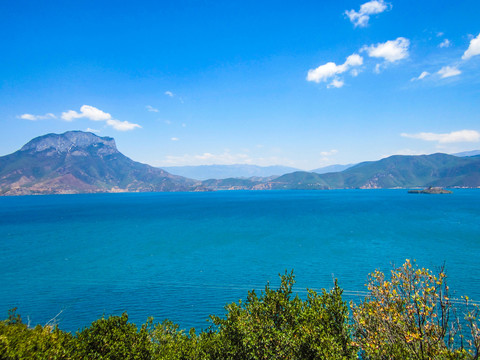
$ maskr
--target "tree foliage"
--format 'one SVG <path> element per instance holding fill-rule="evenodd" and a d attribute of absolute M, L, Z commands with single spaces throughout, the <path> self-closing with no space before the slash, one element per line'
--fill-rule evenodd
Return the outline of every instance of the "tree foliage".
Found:
<path fill-rule="evenodd" d="M 335 282 L 335 288 L 329 292 L 323 291 L 321 295 L 312 290 L 308 291 L 307 299 L 303 301 L 297 296 L 293 296 L 294 276 L 292 272 L 281 276 L 281 284 L 279 290 L 272 290 L 268 284 L 259 296 L 255 291 L 250 291 L 245 302 L 232 303 L 226 306 L 227 313 L 225 319 L 212 315 L 212 320 L 219 328 L 219 333 L 223 346 L 222 358 L 231 359 L 343 359 L 353 358 L 354 350 L 350 345 L 350 340 L 347 326 L 348 322 L 348 307 L 341 297 L 342 291 Z"/>
<path fill-rule="evenodd" d="M 473 346 L 466 347 L 461 319 L 457 316 L 453 301 L 450 297 L 450 291 L 446 281 L 446 276 L 443 266 L 437 275 L 433 274 L 430 270 L 420 267 L 408 260 L 402 266 L 391 271 L 391 279 L 387 280 L 384 274 L 378 270 L 370 274 L 368 289 L 370 293 L 359 306 L 352 304 L 352 314 L 354 329 L 354 337 L 357 344 L 363 352 L 363 356 L 369 359 L 451 359 L 473 358 L 478 349 L 478 330 L 473 336 L 473 340 L 468 344 Z M 476 320 L 474 312 L 470 312 L 468 316 L 470 320 L 470 328 L 475 329 Z"/>
<path fill-rule="evenodd" d="M 17 359 L 70 359 L 72 353 L 73 337 L 69 333 L 61 331 L 55 326 L 46 325 L 44 326 L 38 325 L 33 328 L 29 328 L 22 320 L 20 316 L 16 312 L 16 308 L 9 310 L 8 319 L 0 322 L 0 359 L 10 360 Z"/>
<path fill-rule="evenodd" d="M 151 344 L 147 330 L 147 323 L 138 330 L 136 325 L 132 323 L 128 323 L 128 316 L 126 312 L 119 316 L 111 316 L 107 318 L 103 317 L 92 323 L 91 326 L 77 333 L 75 352 L 78 357 L 84 359 L 124 359 L 147 360 L 151 358 Z"/>

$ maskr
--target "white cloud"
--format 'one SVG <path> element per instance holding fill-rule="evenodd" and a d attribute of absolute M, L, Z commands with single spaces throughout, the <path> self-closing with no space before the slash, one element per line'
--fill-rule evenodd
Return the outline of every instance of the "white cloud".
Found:
<path fill-rule="evenodd" d="M 111 119 L 111 115 L 100 110 L 92 106 L 87 105 L 83 105 L 80 109 L 81 112 L 79 113 L 73 110 L 70 110 L 66 112 L 62 112 L 61 118 L 66 121 L 72 121 L 78 118 L 87 118 L 94 121 L 105 121 Z"/>
<path fill-rule="evenodd" d="M 392 63 L 405 58 L 409 56 L 408 49 L 410 44 L 409 40 L 403 37 L 399 37 L 395 40 L 390 40 L 384 43 L 380 43 L 375 45 L 368 46 L 364 46 L 361 51 L 366 51 L 370 57 L 383 58 L 387 62 L 392 62 Z"/>
<path fill-rule="evenodd" d="M 83 117 L 83 116 L 75 111 L 71 110 L 64 112 L 62 112 L 61 118 L 66 121 L 73 121 L 74 119 Z"/>
<path fill-rule="evenodd" d="M 361 5 L 359 11 L 357 12 L 354 10 L 345 11 L 345 15 L 348 17 L 355 27 L 364 27 L 368 26 L 368 22 L 370 18 L 370 15 L 373 15 L 381 13 L 391 8 L 391 4 L 383 2 L 385 0 L 373 0 L 368 2 Z"/>
<path fill-rule="evenodd" d="M 461 130 L 459 131 L 454 131 L 449 133 L 441 134 L 424 132 L 415 134 L 402 133 L 401 136 L 404 137 L 423 140 L 428 141 L 434 141 L 442 144 L 447 143 L 472 142 L 480 142 L 480 132 L 473 130 Z"/>
<path fill-rule="evenodd" d="M 165 91 L 165 93 L 164 94 L 170 97 L 174 97 L 174 94 L 170 91 Z"/>
<path fill-rule="evenodd" d="M 88 132 L 96 133 L 100 133 L 100 130 L 94 129 L 88 127 L 86 130 Z"/>
<path fill-rule="evenodd" d="M 112 119 L 110 119 L 106 121 L 108 125 L 119 131 L 127 131 L 132 130 L 136 128 L 141 128 L 140 124 L 131 123 L 127 121 L 123 121 Z"/>
<path fill-rule="evenodd" d="M 282 156 L 276 155 L 261 157 L 252 157 L 248 154 L 244 152 L 232 152 L 226 149 L 223 152 L 215 153 L 206 152 L 199 154 L 169 155 L 166 156 L 155 165 L 160 167 L 165 166 L 197 165 L 222 165 L 245 164 L 253 164 L 261 166 L 268 166 L 281 164 L 288 166 L 297 166 L 295 162 L 288 158 Z M 273 151 L 276 150 L 272 148 L 269 150 Z M 280 152 L 280 149 L 275 149 Z"/>
<path fill-rule="evenodd" d="M 402 149 L 397 151 L 390 154 L 381 156 L 381 158 L 384 158 L 389 157 L 393 155 L 423 155 L 427 153 L 425 151 L 421 151 L 409 149 L 408 148 L 406 149 Z"/>
<path fill-rule="evenodd" d="M 421 80 L 430 75 L 430 73 L 426 71 L 423 71 L 419 76 L 411 79 L 411 81 L 420 80 Z"/>
<path fill-rule="evenodd" d="M 449 66 L 444 66 L 437 72 L 441 77 L 442 78 L 446 78 L 456 76 L 461 74 L 461 72 L 458 68 Z"/>
<path fill-rule="evenodd" d="M 463 60 L 467 60 L 474 56 L 479 55 L 480 53 L 480 34 L 475 38 L 474 38 L 471 40 L 468 48 L 464 53 L 462 57 Z"/>
<path fill-rule="evenodd" d="M 179 138 L 175 137 L 173 137 L 172 136 L 171 141 L 179 141 Z"/>
<path fill-rule="evenodd" d="M 334 155 L 338 153 L 338 151 L 339 150 L 333 149 L 329 151 L 322 151 L 320 154 L 320 155 L 325 156 L 330 156 Z"/>
<path fill-rule="evenodd" d="M 159 110 L 149 105 L 147 105 L 146 108 L 149 112 L 159 112 Z"/>
<path fill-rule="evenodd" d="M 342 72 L 340 68 L 341 66 L 336 65 L 334 62 L 329 62 L 325 64 L 320 66 L 315 69 L 311 69 L 308 71 L 307 78 L 308 81 L 313 81 L 318 83 L 321 81 L 325 81 L 336 74 Z"/>
<path fill-rule="evenodd" d="M 337 87 L 343 86 L 343 81 L 337 78 L 335 76 L 343 73 L 355 66 L 361 66 L 363 63 L 363 58 L 357 54 L 353 54 L 348 56 L 344 64 L 338 65 L 333 62 L 329 62 L 314 69 L 309 69 L 307 76 L 307 81 L 312 81 L 317 83 L 322 82 L 326 82 L 331 78 L 335 77 L 330 86 Z"/>
<path fill-rule="evenodd" d="M 343 87 L 344 83 L 344 81 L 336 78 L 334 78 L 330 84 L 328 85 L 329 89 L 330 87 L 339 88 Z"/>
<path fill-rule="evenodd" d="M 445 39 L 441 44 L 440 42 L 439 47 L 442 48 L 447 48 L 451 46 L 451 42 L 447 39 Z"/>
<path fill-rule="evenodd" d="M 80 109 L 80 113 L 73 110 L 71 110 L 62 113 L 62 119 L 66 121 L 72 121 L 78 118 L 86 118 L 93 121 L 105 121 L 107 125 L 108 125 L 119 131 L 125 131 L 132 130 L 136 128 L 141 128 L 141 126 L 137 124 L 131 123 L 127 121 L 123 121 L 112 119 L 112 115 L 92 106 L 87 105 L 83 105 Z"/>
<path fill-rule="evenodd" d="M 37 118 L 35 115 L 29 114 L 25 113 L 27 114 L 23 114 L 19 116 L 16 117 L 18 118 L 26 120 L 34 121 L 38 119 Z"/>
<path fill-rule="evenodd" d="M 211 165 L 218 164 L 222 165 L 241 164 L 250 164 L 254 162 L 247 154 L 241 153 L 235 154 L 228 151 L 224 151 L 223 153 L 217 154 L 206 152 L 202 154 L 193 155 L 187 154 L 180 156 L 167 155 L 165 159 L 164 163 L 170 165 Z"/>
<path fill-rule="evenodd" d="M 342 65 L 345 66 L 359 66 L 363 64 L 363 59 L 360 55 L 356 54 L 353 54 L 348 57 L 347 56 L 346 62 Z M 345 71 L 347 70 L 346 68 Z"/>
<path fill-rule="evenodd" d="M 424 71 L 419 75 L 418 79 L 422 79 L 429 75 L 429 72 L 425 71 Z"/>
<path fill-rule="evenodd" d="M 50 119 L 56 119 L 56 116 L 52 113 L 48 113 L 44 115 L 35 115 L 26 113 L 19 116 L 17 116 L 17 118 L 33 121 L 39 120 Z"/>

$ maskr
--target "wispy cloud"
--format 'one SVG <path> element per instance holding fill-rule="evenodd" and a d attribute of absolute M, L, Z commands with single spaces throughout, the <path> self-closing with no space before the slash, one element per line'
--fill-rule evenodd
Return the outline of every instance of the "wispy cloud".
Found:
<path fill-rule="evenodd" d="M 400 135 L 403 137 L 423 140 L 437 142 L 441 144 L 450 143 L 473 142 L 480 142 L 480 132 L 473 130 L 461 130 L 459 131 L 455 131 L 448 133 L 437 133 L 423 132 L 415 134 L 411 134 L 403 133 Z"/>
<path fill-rule="evenodd" d="M 27 120 L 34 121 L 38 120 L 51 119 L 56 119 L 56 116 L 52 113 L 48 113 L 44 115 L 35 115 L 26 113 L 18 116 L 17 117 L 17 118 Z"/>
<path fill-rule="evenodd" d="M 354 25 L 356 27 L 364 27 L 368 26 L 368 23 L 371 15 L 379 14 L 387 10 L 391 9 L 391 4 L 383 2 L 385 0 L 373 0 L 368 2 L 361 5 L 359 11 L 351 10 L 345 11 L 345 14 Z"/>
<path fill-rule="evenodd" d="M 107 125 L 112 127 L 116 130 L 123 131 L 127 131 L 132 130 L 136 128 L 141 128 L 140 124 L 129 123 L 131 122 L 113 119 L 111 115 L 99 109 L 89 105 L 83 105 L 80 109 L 80 113 L 73 110 L 63 112 L 61 118 L 66 121 L 73 121 L 74 119 L 85 118 L 94 121 L 104 121 Z"/>
<path fill-rule="evenodd" d="M 338 150 L 334 149 L 327 151 L 322 151 L 320 154 L 320 155 L 325 156 L 330 156 L 334 155 L 338 153 Z"/>
<path fill-rule="evenodd" d="M 457 67 L 453 66 L 444 66 L 437 72 L 441 77 L 442 78 L 446 78 L 460 75 L 461 73 L 461 72 Z"/>
<path fill-rule="evenodd" d="M 140 124 L 131 123 L 127 121 L 122 121 L 114 119 L 110 119 L 106 121 L 107 125 L 108 125 L 119 131 L 128 131 L 133 130 L 136 128 L 141 128 Z"/>
<path fill-rule="evenodd" d="M 159 112 L 159 110 L 155 108 L 150 105 L 147 105 L 146 108 L 149 112 Z"/>
<path fill-rule="evenodd" d="M 175 137 L 173 137 L 172 136 L 171 141 L 179 141 L 179 138 Z"/>
<path fill-rule="evenodd" d="M 451 42 L 448 39 L 444 39 L 439 45 L 440 48 L 447 48 L 451 46 Z"/>
<path fill-rule="evenodd" d="M 175 95 L 174 96 L 173 92 L 169 91 L 165 91 L 165 93 L 164 94 L 170 97 L 174 97 Z"/>
<path fill-rule="evenodd" d="M 362 51 L 366 51 L 370 57 L 381 58 L 388 62 L 392 63 L 403 59 L 409 57 L 409 50 L 410 41 L 403 37 L 398 37 L 397 39 L 393 40 L 386 41 L 385 43 L 379 43 L 375 45 L 365 46 L 362 49 Z"/>
<path fill-rule="evenodd" d="M 309 69 L 306 80 L 318 83 L 321 82 L 326 82 L 332 79 L 332 80 L 328 87 L 333 87 L 338 88 L 343 86 L 344 84 L 343 80 L 339 79 L 337 75 L 344 73 L 350 69 L 351 67 L 360 66 L 363 64 L 363 58 L 357 54 L 353 54 L 348 56 L 346 60 L 342 65 L 338 65 L 333 62 L 329 62 L 314 69 Z"/>
<path fill-rule="evenodd" d="M 95 133 L 100 133 L 100 130 L 96 129 L 93 129 L 89 127 L 84 131 Z"/>
<path fill-rule="evenodd" d="M 421 151 L 409 149 L 408 148 L 406 149 L 402 149 L 395 151 L 391 153 L 382 155 L 381 158 L 384 158 L 389 157 L 395 155 L 423 155 L 427 153 L 425 151 Z"/>
<path fill-rule="evenodd" d="M 240 164 L 250 164 L 254 162 L 247 154 L 243 153 L 239 153 L 235 154 L 229 151 L 225 151 L 222 153 L 217 154 L 206 152 L 199 154 L 194 155 L 186 154 L 182 156 L 178 156 L 168 155 L 165 159 L 165 163 L 171 165 L 211 165 L 218 164 L 223 165 Z"/>
<path fill-rule="evenodd" d="M 430 75 L 430 73 L 426 71 L 424 71 L 417 77 L 415 77 L 410 80 L 412 81 L 421 80 Z"/>
<path fill-rule="evenodd" d="M 467 60 L 474 56 L 479 55 L 480 55 L 480 34 L 475 38 L 471 40 L 468 48 L 464 53 L 462 57 L 463 60 Z"/>

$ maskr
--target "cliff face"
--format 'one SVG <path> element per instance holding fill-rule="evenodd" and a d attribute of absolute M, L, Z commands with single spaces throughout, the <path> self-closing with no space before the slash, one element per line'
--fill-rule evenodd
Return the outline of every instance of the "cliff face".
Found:
<path fill-rule="evenodd" d="M 186 191 L 195 190 L 196 182 L 192 180 L 170 174 L 160 169 L 136 162 L 130 159 L 117 150 L 114 139 L 107 137 L 99 137 L 94 134 L 78 131 L 71 131 L 63 134 L 49 134 L 33 139 L 16 152 L 0 158 L 0 194 L 7 195 L 107 192 L 146 191 Z"/>
<path fill-rule="evenodd" d="M 83 150 L 91 148 L 96 150 L 99 155 L 106 155 L 116 153 L 118 153 L 114 139 L 109 137 L 99 137 L 91 133 L 79 131 L 72 131 L 62 134 L 48 134 L 34 139 L 29 142 L 20 149 L 21 152 L 26 152 L 31 153 L 47 151 L 49 155 L 67 153 L 74 153 L 78 151 L 83 155 L 87 154 Z"/>

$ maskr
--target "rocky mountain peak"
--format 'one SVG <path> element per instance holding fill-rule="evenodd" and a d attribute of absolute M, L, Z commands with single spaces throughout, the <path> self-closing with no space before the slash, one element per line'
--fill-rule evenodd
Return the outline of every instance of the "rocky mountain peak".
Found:
<path fill-rule="evenodd" d="M 51 152 L 62 153 L 85 150 L 92 147 L 97 148 L 97 152 L 102 155 L 106 155 L 116 153 L 118 152 L 114 139 L 109 137 L 100 137 L 90 132 L 76 131 L 69 131 L 62 134 L 49 134 L 35 138 L 22 147 L 19 151 L 34 152 L 42 152 L 48 150 Z"/>

